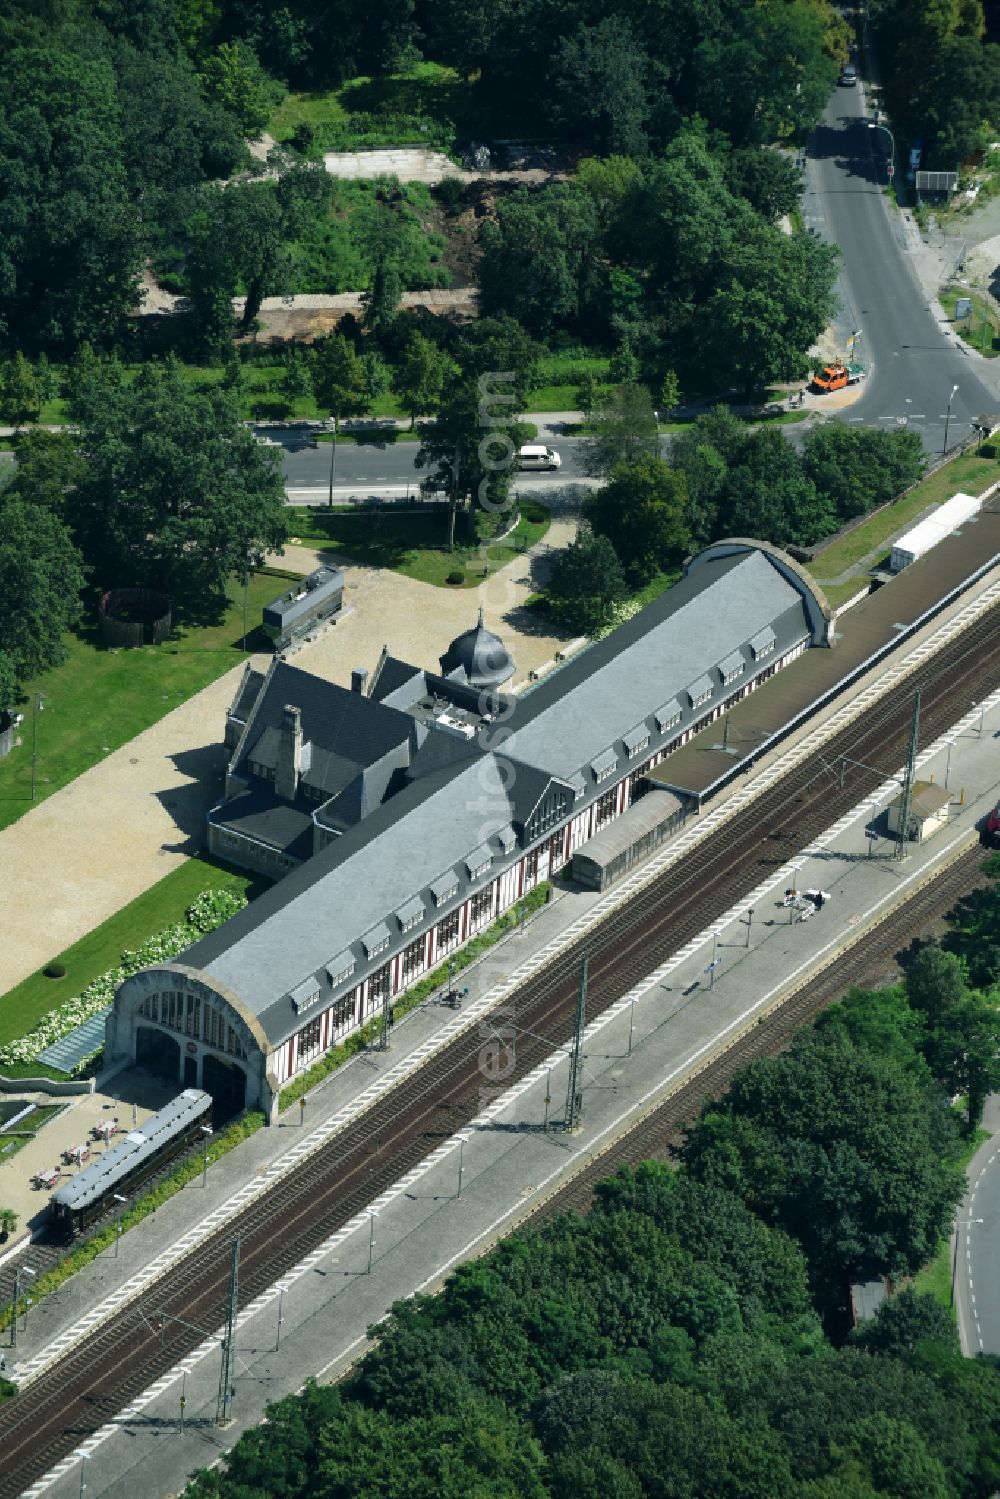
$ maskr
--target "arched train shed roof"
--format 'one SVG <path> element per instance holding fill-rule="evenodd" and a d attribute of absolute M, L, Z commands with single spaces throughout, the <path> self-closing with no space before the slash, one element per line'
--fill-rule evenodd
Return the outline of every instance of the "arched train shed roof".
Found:
<path fill-rule="evenodd" d="M 749 538 L 734 537 L 721 539 L 709 545 L 690 559 L 685 568 L 686 575 L 692 573 L 704 564 L 753 551 L 762 553 L 787 581 L 801 594 L 813 634 L 813 645 L 830 645 L 832 641 L 833 612 L 821 588 L 810 574 L 786 552 L 773 544 Z"/>

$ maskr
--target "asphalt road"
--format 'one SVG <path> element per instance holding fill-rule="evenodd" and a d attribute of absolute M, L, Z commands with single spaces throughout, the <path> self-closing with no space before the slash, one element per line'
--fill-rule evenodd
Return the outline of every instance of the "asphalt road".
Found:
<path fill-rule="evenodd" d="M 888 138 L 884 130 L 870 130 L 865 116 L 863 90 L 838 88 L 810 142 L 808 184 L 803 210 L 808 225 L 825 225 L 825 237 L 840 246 L 845 307 L 841 322 L 863 330 L 857 353 L 870 371 L 862 397 L 838 418 L 846 422 L 890 425 L 904 422 L 920 431 L 929 452 L 942 451 L 950 391 L 957 385 L 948 432 L 948 447 L 968 436 L 972 422 L 979 416 L 1000 411 L 1000 400 L 982 381 L 971 356 L 947 336 L 922 291 L 905 248 L 900 218 L 881 190 L 886 180 Z"/>
<path fill-rule="evenodd" d="M 952 1243 L 954 1288 L 964 1351 L 973 1356 L 980 1352 L 1000 1354 L 1000 1298 L 996 1295 L 1000 1280 L 1000 1157 L 996 1136 L 1000 1123 L 1000 1097 L 993 1095 L 987 1100 L 983 1124 L 994 1137 L 982 1145 L 970 1164 L 968 1175 L 969 1189 L 957 1215 L 956 1237 Z"/>
<path fill-rule="evenodd" d="M 418 484 L 427 474 L 427 470 L 417 470 L 414 466 L 419 444 L 411 441 L 375 439 L 363 442 L 337 442 L 334 476 L 336 488 L 352 487 L 361 492 L 387 485 Z M 301 430 L 269 427 L 263 430 L 282 447 L 285 484 L 290 489 L 326 488 L 330 482 L 331 445 L 323 442 L 314 446 Z M 563 436 L 560 431 L 539 427 L 539 440 L 556 447 L 562 459 L 562 468 L 554 473 L 532 473 L 529 488 L 543 490 L 547 482 L 553 485 L 583 477 L 581 438 Z"/>

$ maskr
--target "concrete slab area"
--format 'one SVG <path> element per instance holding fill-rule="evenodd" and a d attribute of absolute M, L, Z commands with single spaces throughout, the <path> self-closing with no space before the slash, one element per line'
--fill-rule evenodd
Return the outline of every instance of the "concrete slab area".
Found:
<path fill-rule="evenodd" d="M 645 981 L 587 1030 L 583 1131 L 575 1138 L 544 1126 L 548 1094 L 552 1121 L 561 1118 L 567 1077 L 564 1052 L 502 1096 L 465 1129 L 466 1143 L 453 1136 L 424 1164 L 377 1200 L 372 1267 L 368 1274 L 370 1218 L 364 1213 L 283 1278 L 284 1295 L 275 1286 L 243 1314 L 240 1324 L 235 1424 L 222 1433 L 214 1425 L 219 1368 L 218 1339 L 213 1337 L 80 1449 L 90 1454 L 86 1476 L 89 1495 L 132 1496 L 139 1481 L 150 1495 L 177 1492 L 192 1468 L 210 1463 L 247 1426 L 260 1419 L 265 1403 L 299 1387 L 307 1371 L 333 1378 L 365 1347 L 366 1329 L 396 1299 L 434 1285 L 447 1268 L 492 1242 L 556 1185 L 573 1164 L 619 1132 L 628 1117 L 644 1112 L 667 1086 L 713 1049 L 720 1034 L 750 1023 L 796 975 L 805 976 L 881 909 L 973 837 L 973 827 L 997 798 L 1000 774 L 993 735 L 1000 731 L 1000 692 L 981 703 L 921 757 L 921 770 L 955 790 L 952 826 L 898 862 L 869 844 L 864 828 L 899 789 L 891 780 Z M 532 966 L 584 908 L 573 895 L 546 912 L 522 950 Z M 806 923 L 781 903 L 787 885 L 828 890 L 833 898 Z M 79 1453 L 29 1492 L 70 1495 L 79 1480 Z M 36 1310 L 28 1333 L 39 1340 L 18 1350 L 27 1367 L 46 1358 L 42 1308 Z M 367 1058 L 339 1075 L 325 1091 L 331 1101 L 352 1073 L 379 1063 Z M 133 1268 L 141 1253 L 142 1224 L 122 1245 Z M 191 1187 L 176 1200 L 189 1216 L 201 1189 Z M 413 1017 L 413 1039 L 432 1015 L 429 1008 Z M 509 967 L 513 948 L 496 955 L 500 972 Z M 165 1246 L 171 1227 L 167 1213 L 158 1216 Z M 180 1394 L 186 1400 L 184 1430 L 179 1431 Z M 501 1029 L 510 1018 L 499 1012 L 490 1030 Z M 266 1134 L 250 1144 L 269 1148 Z M 210 1176 L 209 1201 L 219 1186 Z"/>

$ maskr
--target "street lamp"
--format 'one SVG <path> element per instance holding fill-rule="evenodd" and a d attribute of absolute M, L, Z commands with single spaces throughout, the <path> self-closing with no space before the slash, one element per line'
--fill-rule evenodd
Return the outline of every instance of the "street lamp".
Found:
<path fill-rule="evenodd" d="M 115 1242 L 115 1253 L 114 1257 L 118 1258 L 121 1229 L 121 1207 L 127 1203 L 127 1198 L 118 1194 L 113 1194 L 113 1199 L 116 1205 L 115 1216 L 116 1235 Z"/>
<path fill-rule="evenodd" d="M 889 127 L 880 122 L 868 121 L 868 128 L 871 130 L 881 129 L 889 136 L 891 152 L 890 159 L 887 165 L 887 175 L 889 179 L 893 178 L 895 169 L 894 165 L 895 151 L 894 137 Z"/>
<path fill-rule="evenodd" d="M 959 388 L 957 383 L 952 389 L 948 401 L 945 424 L 943 445 L 942 450 L 942 455 L 946 454 L 953 399 Z"/>
<path fill-rule="evenodd" d="M 32 744 L 31 767 L 31 801 L 34 802 L 36 798 L 36 774 L 37 714 L 44 710 L 45 700 L 41 694 L 34 694 L 32 698 Z"/>
<path fill-rule="evenodd" d="M 463 1177 L 464 1169 L 464 1145 L 468 1143 L 470 1136 L 463 1134 L 457 1136 L 459 1142 L 460 1150 L 459 1157 L 457 1198 L 460 1199 L 462 1194 Z"/>
<path fill-rule="evenodd" d="M 85 1480 L 85 1473 L 86 1471 L 85 1464 L 91 1460 L 91 1455 L 87 1453 L 81 1453 L 80 1481 L 80 1485 L 79 1489 L 80 1499 L 82 1499 L 87 1486 Z"/>
<path fill-rule="evenodd" d="M 208 1139 L 213 1133 L 213 1128 L 203 1125 L 199 1127 L 203 1135 L 203 1188 L 207 1187 L 207 1159 Z"/>
<path fill-rule="evenodd" d="M 373 1254 L 373 1250 L 375 1246 L 374 1233 L 374 1227 L 375 1219 L 378 1215 L 377 1210 L 373 1208 L 367 1208 L 366 1211 L 369 1217 L 370 1226 L 368 1256 L 367 1274 L 370 1275 L 372 1270 Z"/>
<path fill-rule="evenodd" d="M 281 1328 L 283 1324 L 283 1297 L 288 1287 L 284 1283 L 278 1282 L 277 1286 L 279 1294 L 276 1345 L 276 1352 L 280 1347 Z"/>
<path fill-rule="evenodd" d="M 21 1293 L 20 1286 L 21 1275 L 26 1275 L 34 1279 L 36 1272 L 26 1265 L 17 1267 L 15 1271 L 15 1283 L 13 1315 L 11 1326 L 11 1337 L 10 1348 L 17 1348 L 17 1319 Z"/>
<path fill-rule="evenodd" d="M 334 424 L 333 433 L 331 443 L 331 460 L 329 478 L 328 504 L 331 509 L 333 506 L 333 491 L 337 436 L 337 417 L 336 413 L 331 413 Z"/>

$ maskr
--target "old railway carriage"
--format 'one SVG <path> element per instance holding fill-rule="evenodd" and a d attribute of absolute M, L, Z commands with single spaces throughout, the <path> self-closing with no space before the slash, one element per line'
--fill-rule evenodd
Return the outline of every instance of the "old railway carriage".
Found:
<path fill-rule="evenodd" d="M 277 662 L 263 685 L 244 693 L 231 796 L 209 815 L 220 832 L 233 832 L 228 858 L 288 836 L 285 877 L 233 919 L 170 962 L 144 970 L 120 986 L 107 1027 L 108 1058 L 127 1056 L 214 1095 L 218 1112 L 253 1104 L 273 1116 L 281 1086 L 554 872 L 644 793 L 648 773 L 696 732 L 810 646 L 829 644 L 830 612 L 818 590 L 784 553 L 736 539 L 715 545 L 694 559 L 682 581 L 632 620 L 518 697 L 502 698 L 496 684 L 513 669 L 502 643 L 481 625 L 453 644 L 436 676 L 392 659 L 366 687 L 359 672 L 353 694 Z M 249 796 L 255 809 L 252 838 L 237 816 Z M 268 706 L 255 720 L 252 694 Z"/>

